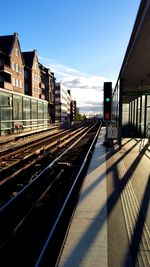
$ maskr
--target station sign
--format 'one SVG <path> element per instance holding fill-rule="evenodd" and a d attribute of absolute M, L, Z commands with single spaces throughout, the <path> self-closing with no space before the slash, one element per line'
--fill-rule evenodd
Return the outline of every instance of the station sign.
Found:
<path fill-rule="evenodd" d="M 108 127 L 108 138 L 111 139 L 117 139 L 118 135 L 118 131 L 117 127 Z"/>

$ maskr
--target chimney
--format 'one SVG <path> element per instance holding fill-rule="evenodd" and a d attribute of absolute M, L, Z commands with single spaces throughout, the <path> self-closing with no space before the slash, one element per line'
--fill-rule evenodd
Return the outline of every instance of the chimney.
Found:
<path fill-rule="evenodd" d="M 18 38 L 18 33 L 16 32 L 14 32 L 14 36 Z"/>
<path fill-rule="evenodd" d="M 35 49 L 33 50 L 34 54 L 38 55 L 37 54 L 37 50 Z"/>

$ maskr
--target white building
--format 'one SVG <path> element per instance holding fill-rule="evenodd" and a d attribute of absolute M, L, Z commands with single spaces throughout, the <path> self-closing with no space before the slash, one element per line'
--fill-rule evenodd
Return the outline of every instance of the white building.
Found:
<path fill-rule="evenodd" d="M 70 121 L 71 103 L 71 97 L 70 90 L 69 90 L 63 85 L 62 81 L 60 82 L 55 84 L 55 122 L 61 122 L 70 125 Z"/>

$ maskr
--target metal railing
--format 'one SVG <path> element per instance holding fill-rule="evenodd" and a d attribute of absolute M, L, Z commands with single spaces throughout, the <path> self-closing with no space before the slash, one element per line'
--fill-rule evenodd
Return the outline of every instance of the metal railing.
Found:
<path fill-rule="evenodd" d="M 26 129 L 30 129 L 37 128 L 41 127 L 46 126 L 48 125 L 49 119 L 44 119 L 45 118 L 41 119 L 37 119 L 17 120 L 2 120 L 0 126 L 0 136 L 3 132 L 5 135 L 9 135 L 15 132 L 19 133 L 24 131 Z"/>

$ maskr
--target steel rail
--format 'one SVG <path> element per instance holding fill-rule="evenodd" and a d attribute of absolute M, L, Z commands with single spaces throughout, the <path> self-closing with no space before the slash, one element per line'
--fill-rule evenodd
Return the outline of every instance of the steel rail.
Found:
<path fill-rule="evenodd" d="M 84 131 L 85 131 L 88 126 L 84 127 L 82 125 L 82 127 L 62 137 L 61 138 L 54 141 L 47 145 L 42 147 L 31 153 L 16 161 L 12 164 L 3 170 L 5 170 L 5 171 L 10 168 L 15 167 L 19 165 L 19 170 L 17 170 L 12 174 L 0 181 L 0 191 L 2 186 L 7 182 L 13 178 L 15 178 L 15 176 L 20 174 L 23 171 L 27 170 L 29 166 L 30 167 L 37 163 L 35 162 L 40 162 L 45 155 L 45 151 L 47 153 L 46 156 L 48 156 L 48 154 L 52 153 L 62 147 L 66 144 L 70 142 Z M 26 163 L 27 161 L 31 161 L 32 159 L 32 162 L 27 163 L 25 166 L 20 169 L 20 163 Z M 36 160 L 35 158 L 38 154 L 38 158 Z M 2 171 L 0 172 L 1 174 L 2 172 Z"/>
<path fill-rule="evenodd" d="M 74 132 L 72 132 L 69 134 L 61 138 L 60 139 L 53 142 L 45 147 L 43 147 L 37 151 L 36 151 L 32 153 L 27 156 L 26 155 L 25 162 L 26 160 L 26 159 L 31 160 L 33 157 L 34 156 L 43 152 L 41 156 L 36 159 L 33 159 L 33 161 L 29 163 L 11 175 L 5 178 L 1 181 L 0 182 L 0 192 L 2 191 L 4 186 L 6 187 L 6 183 L 7 184 L 14 178 L 18 175 L 19 175 L 24 171 L 25 171 L 33 166 L 37 163 L 41 161 L 45 156 L 47 157 L 48 155 L 62 147 L 73 140 L 75 138 L 80 135 L 81 135 L 81 133 L 87 129 L 87 125 L 85 128 L 76 130 L 74 135 Z M 46 151 L 48 151 L 46 155 L 45 154 Z M 48 150 L 51 149 L 50 151 Z M 77 130 L 77 134 L 76 132 Z"/>
<path fill-rule="evenodd" d="M 6 155 L 2 155 L 8 153 L 10 150 L 10 153 L 17 148 L 20 149 L 22 149 L 24 146 L 32 144 L 31 145 L 31 146 L 35 144 L 36 146 L 36 142 L 38 143 L 43 141 L 45 142 L 47 138 L 48 141 L 48 138 L 54 135 L 54 131 L 55 131 L 59 128 L 54 127 L 53 128 L 47 129 L 46 130 L 39 133 L 35 132 L 31 134 L 32 133 L 27 133 L 22 135 L 21 137 L 18 136 L 14 137 L 14 139 L 10 141 L 11 145 L 13 140 L 13 146 L 7 146 L 5 145 L 7 144 L 1 145 L 7 147 L 3 150 L 0 150 L 0 160 L 4 158 L 3 157 Z M 83 123 L 82 125 L 80 124 L 81 125 L 76 125 L 72 127 L 65 129 L 59 129 L 61 130 L 57 133 L 55 133 L 55 137 L 57 135 L 60 135 L 73 129 L 80 128 L 78 127 L 83 127 Z M 16 153 L 14 152 L 12 152 L 12 155 Z M 39 139 L 40 136 L 40 141 Z M 17 141 L 16 143 L 14 142 Z M 20 139 L 22 140 L 19 140 Z"/>
<path fill-rule="evenodd" d="M 55 131 L 51 129 L 50 132 L 42 134 L 42 136 L 40 136 L 40 140 L 39 141 L 39 136 L 33 136 L 32 140 L 28 138 L 22 141 L 21 140 L 21 144 L 14 146 L 10 148 L 8 146 L 8 150 L 0 151 L 0 160 L 3 160 L 5 156 L 3 153 L 7 152 L 6 156 L 8 157 L 9 155 L 11 156 L 15 155 L 15 151 L 12 151 L 11 153 L 11 150 L 15 150 L 17 147 L 19 151 L 21 151 L 25 149 L 23 148 L 27 145 L 31 147 L 31 148 L 35 146 L 37 145 L 35 144 L 42 144 L 42 142 L 44 142 L 49 141 L 49 137 L 53 137 L 54 138 L 60 135 L 60 136 L 75 129 L 77 129 L 85 126 L 87 124 L 79 124 L 81 125 L 74 126 L 68 129 L 62 130 L 59 132 L 54 134 L 53 131 Z M 10 152 L 8 155 L 9 149 L 10 151 Z"/>
<path fill-rule="evenodd" d="M 77 175 L 76 176 L 72 186 L 68 194 L 60 211 L 50 232 L 46 241 L 36 262 L 34 266 L 35 267 L 39 267 L 42 263 L 42 261 L 46 252 L 48 245 L 49 244 L 54 233 L 58 225 L 64 211 L 70 198 L 73 191 L 80 175 L 82 173 L 83 169 L 84 168 L 87 161 L 92 148 L 93 148 L 94 145 L 99 133 L 101 129 L 101 125 L 100 125 L 98 130 L 90 147 L 87 153 L 81 166 Z"/>
<path fill-rule="evenodd" d="M 5 211 L 3 210 L 7 210 L 5 209 L 9 207 L 16 201 L 18 201 L 18 198 L 23 197 L 24 191 L 25 193 L 27 189 L 28 190 L 29 186 L 31 188 L 42 176 L 43 175 L 57 162 L 60 158 L 70 150 L 85 136 L 95 125 L 95 124 L 87 130 L 83 135 L 70 146 L 64 151 L 56 158 L 49 164 L 37 175 L 35 179 L 30 182 L 30 183 L 25 186 L 18 192 L 16 196 L 15 196 L 11 199 L 6 202 L 0 209 L 0 212 Z"/>
<path fill-rule="evenodd" d="M 60 158 L 76 144 L 96 125 L 94 125 L 88 129 L 84 135 L 73 144 L 66 150 L 62 153 L 50 164 L 44 169 L 45 171 L 40 173 L 31 183 L 27 185 L 15 196 L 2 206 L 0 210 L 1 212 L 1 229 L 3 229 L 3 233 L 1 237 L 1 249 L 4 247 L 9 237 L 9 236 L 13 235 L 14 231 L 15 231 L 22 220 L 24 218 L 25 218 L 31 208 L 31 205 L 33 208 L 37 200 L 40 196 L 45 189 L 48 184 L 48 180 L 46 181 L 45 182 L 45 177 L 51 175 L 49 171 L 51 171 L 54 169 L 49 170 L 55 162 L 59 161 Z M 30 198 L 28 197 L 30 194 Z M 34 194 L 31 193 L 34 192 Z M 4 230 L 3 228 L 4 225 Z"/>
<path fill-rule="evenodd" d="M 33 154 L 37 152 L 36 151 L 40 149 L 41 146 L 45 144 L 45 148 L 46 146 L 46 142 L 50 142 L 49 137 L 52 137 L 52 139 L 55 139 L 60 136 L 60 137 L 67 133 L 68 131 L 71 136 L 71 131 L 77 128 L 77 131 L 85 127 L 84 125 L 80 125 L 79 128 L 75 127 L 59 133 L 55 134 L 51 134 L 47 136 L 41 138 L 41 140 L 35 140 L 37 141 L 32 140 L 31 139 L 29 143 L 25 143 L 21 145 L 18 151 L 18 156 L 16 151 L 11 152 L 5 156 L 6 155 L 0 156 L 0 160 L 3 162 L 4 161 L 9 161 L 7 160 L 14 161 L 11 165 L 9 165 L 6 167 L 0 170 L 0 174 L 1 173 L 5 171 L 12 166 L 16 164 L 21 162 L 22 159 L 29 157 L 25 155 L 24 158 L 22 153 L 27 154 L 30 148 L 31 149 L 35 149 L 37 150 L 33 152 Z M 10 157 L 14 156 L 14 158 L 13 159 Z M 18 160 L 18 158 L 20 154 L 20 158 Z M 30 155 L 32 154 L 31 152 Z M 15 158 L 16 155 L 16 160 Z M 37 146 L 38 144 L 38 148 Z"/>

